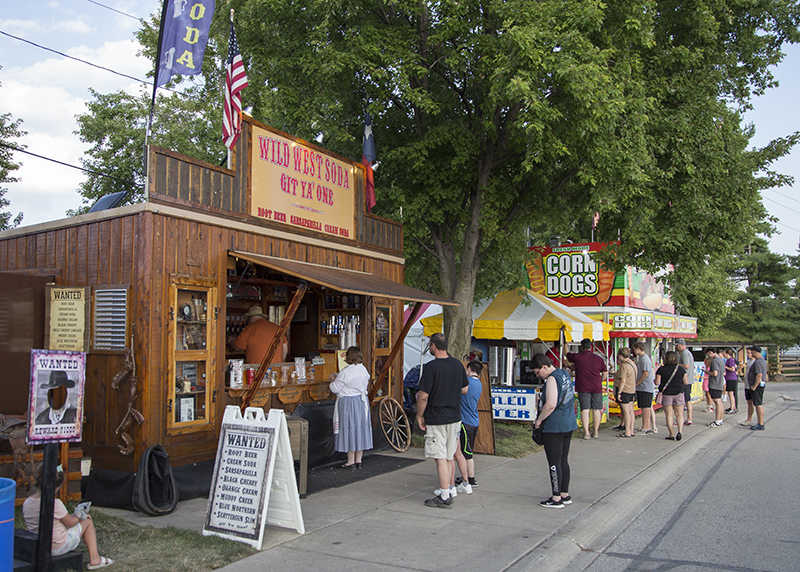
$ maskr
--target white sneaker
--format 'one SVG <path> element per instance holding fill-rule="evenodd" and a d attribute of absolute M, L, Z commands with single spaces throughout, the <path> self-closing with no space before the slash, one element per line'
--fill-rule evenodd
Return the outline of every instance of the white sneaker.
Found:
<path fill-rule="evenodd" d="M 467 494 L 471 494 L 473 493 L 472 486 L 467 482 L 463 482 L 456 486 L 456 490 L 461 493 Z"/>
<path fill-rule="evenodd" d="M 456 497 L 457 495 L 457 487 L 454 486 L 449 488 L 450 497 Z M 438 488 L 433 491 L 434 495 L 439 496 L 442 492 L 440 488 Z"/>

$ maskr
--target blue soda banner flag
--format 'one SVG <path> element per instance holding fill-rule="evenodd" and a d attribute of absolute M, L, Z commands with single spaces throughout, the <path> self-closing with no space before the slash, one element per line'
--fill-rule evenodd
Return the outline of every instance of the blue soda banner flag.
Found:
<path fill-rule="evenodd" d="M 215 7 L 215 0 L 165 0 L 162 22 L 161 39 L 157 69 L 157 86 L 163 86 L 168 82 L 173 74 L 192 75 L 200 73 L 203 56 L 207 44 L 209 31 Z"/>

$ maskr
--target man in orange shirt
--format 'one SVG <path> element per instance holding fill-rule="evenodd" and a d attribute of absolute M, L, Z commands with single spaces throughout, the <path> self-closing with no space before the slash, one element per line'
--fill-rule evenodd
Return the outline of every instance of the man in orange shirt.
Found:
<path fill-rule="evenodd" d="M 263 360 L 268 349 L 278 330 L 278 326 L 267 319 L 259 305 L 250 306 L 246 316 L 248 323 L 236 339 L 230 342 L 234 350 L 246 352 L 245 362 L 249 364 L 260 364 Z M 284 337 L 273 360 L 279 356 L 281 362 L 285 361 L 288 351 L 288 340 Z"/>

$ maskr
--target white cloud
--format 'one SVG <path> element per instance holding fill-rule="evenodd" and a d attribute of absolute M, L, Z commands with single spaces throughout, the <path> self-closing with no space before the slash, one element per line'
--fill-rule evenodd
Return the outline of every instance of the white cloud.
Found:
<path fill-rule="evenodd" d="M 34 32 L 39 32 L 44 29 L 38 21 L 28 19 L 24 20 L 16 19 L 8 19 L 4 20 L 0 20 L 0 29 L 10 34 L 17 36 L 23 36 L 27 33 Z"/>
<path fill-rule="evenodd" d="M 51 31 L 56 32 L 60 32 L 84 34 L 90 34 L 93 30 L 88 24 L 81 20 L 76 20 L 62 20 L 58 21 L 51 27 Z"/>

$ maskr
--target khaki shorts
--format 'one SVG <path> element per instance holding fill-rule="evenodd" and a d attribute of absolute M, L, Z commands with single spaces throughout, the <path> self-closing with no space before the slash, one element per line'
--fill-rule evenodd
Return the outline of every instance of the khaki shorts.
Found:
<path fill-rule="evenodd" d="M 444 425 L 427 425 L 427 430 L 425 438 L 425 457 L 430 458 L 452 460 L 456 451 L 461 422 L 456 422 Z"/>

